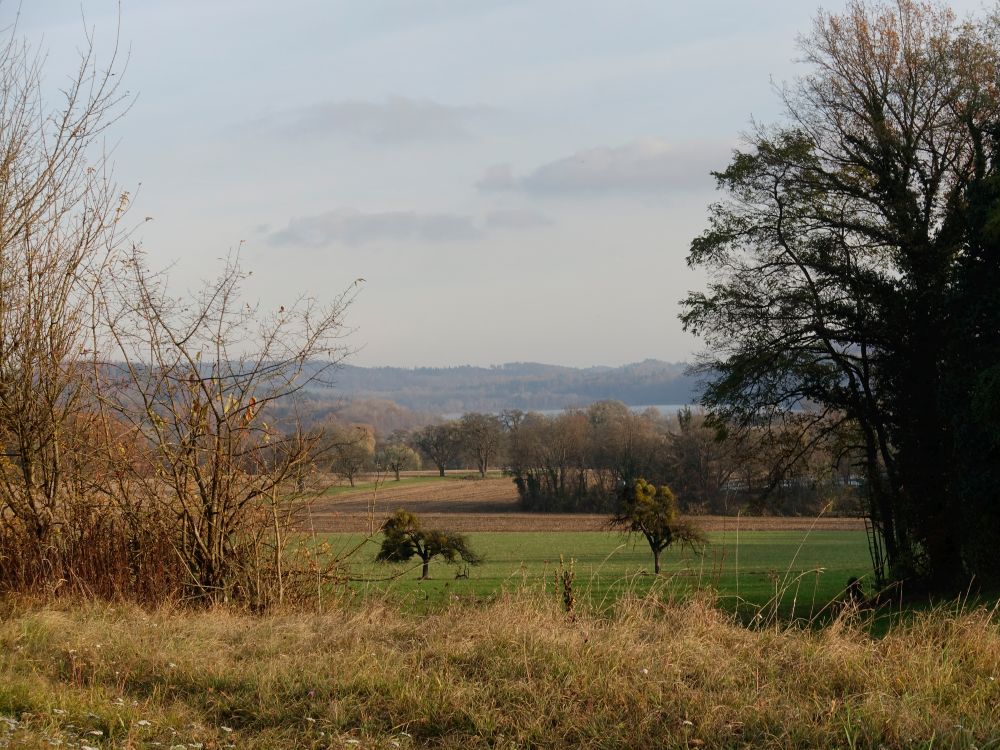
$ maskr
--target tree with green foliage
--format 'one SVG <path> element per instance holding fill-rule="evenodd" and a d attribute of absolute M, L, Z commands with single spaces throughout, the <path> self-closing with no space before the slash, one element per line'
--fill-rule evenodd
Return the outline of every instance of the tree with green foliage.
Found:
<path fill-rule="evenodd" d="M 995 502 L 1000 469 L 1000 432 L 997 427 L 1000 344 L 1000 75 L 1000 15 L 960 22 L 943 3 L 852 1 L 841 15 L 821 13 L 800 46 L 810 71 L 781 91 L 787 117 L 778 127 L 759 127 L 716 180 L 728 196 L 711 208 L 709 228 L 692 243 L 688 264 L 709 272 L 708 290 L 690 293 L 683 304 L 683 325 L 709 343 L 700 367 L 709 382 L 702 400 L 718 421 L 736 429 L 798 429 L 803 437 L 800 454 L 830 430 L 853 432 L 867 478 L 869 513 L 894 576 L 918 579 L 936 590 L 956 591 L 972 577 L 998 577 L 993 550 L 1000 537 L 1000 505 Z"/>
<path fill-rule="evenodd" d="M 667 485 L 656 486 L 640 478 L 623 488 L 621 508 L 611 519 L 611 526 L 627 533 L 641 533 L 651 548 L 654 560 L 654 574 L 661 573 L 661 552 L 675 543 L 687 544 L 693 547 L 703 546 L 708 541 L 701 532 L 689 522 L 679 518 L 676 497 Z"/>
<path fill-rule="evenodd" d="M 379 451 L 375 458 L 377 464 L 387 470 L 393 472 L 396 481 L 400 481 L 400 472 L 406 470 L 418 470 L 421 466 L 421 460 L 419 454 L 407 445 L 400 443 L 390 443 Z"/>
<path fill-rule="evenodd" d="M 429 576 L 429 564 L 432 559 L 439 556 L 449 563 L 454 563 L 460 560 L 470 565 L 476 565 L 482 563 L 482 558 L 473 551 L 464 535 L 457 533 L 424 529 L 419 519 L 413 514 L 403 509 L 399 509 L 386 520 L 382 527 L 384 538 L 375 560 L 382 562 L 402 562 L 417 557 L 422 560 L 422 570 L 420 578 L 425 581 Z"/>

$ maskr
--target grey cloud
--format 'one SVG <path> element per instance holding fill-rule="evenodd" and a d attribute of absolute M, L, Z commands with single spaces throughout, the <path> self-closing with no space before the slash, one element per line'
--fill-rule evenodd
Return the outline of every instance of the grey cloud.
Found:
<path fill-rule="evenodd" d="M 509 164 L 502 164 L 489 167 L 482 178 L 475 185 L 482 190 L 503 190 L 514 189 L 518 186 L 517 181 L 514 176 L 512 168 Z"/>
<path fill-rule="evenodd" d="M 350 209 L 337 209 L 318 215 L 292 219 L 286 227 L 272 234 L 268 241 L 273 245 L 294 245 L 320 247 L 335 244 L 359 245 L 376 241 L 423 240 L 444 242 L 471 239 L 478 235 L 479 231 L 468 217 L 456 214 L 419 214 L 414 212 L 396 211 L 365 213 Z"/>
<path fill-rule="evenodd" d="M 655 138 L 646 138 L 618 147 L 599 147 L 580 151 L 570 156 L 544 164 L 520 178 L 516 177 L 508 165 L 492 166 L 476 185 L 482 190 L 519 190 L 536 193 L 580 193 L 683 190 L 712 186 L 711 170 L 725 164 L 729 147 L 723 144 L 703 143 L 671 144 Z"/>
<path fill-rule="evenodd" d="M 493 211 L 487 214 L 485 221 L 487 227 L 497 229 L 522 229 L 548 226 L 553 223 L 549 217 L 539 212 L 529 209 L 506 209 Z"/>
<path fill-rule="evenodd" d="M 393 97 L 384 101 L 344 100 L 322 102 L 270 116 L 255 123 L 258 128 L 296 137 L 345 136 L 384 143 L 458 139 L 470 136 L 469 126 L 473 120 L 489 111 L 485 106 L 454 106 L 423 99 Z"/>
<path fill-rule="evenodd" d="M 356 246 L 383 241 L 459 242 L 477 239 L 488 230 L 504 230 L 525 229 L 548 225 L 552 221 L 543 214 L 529 210 L 502 210 L 490 212 L 481 222 L 468 215 L 449 213 L 421 213 L 406 211 L 362 212 L 354 209 L 342 208 L 316 215 L 291 219 L 286 227 L 269 235 L 268 242 L 273 246 L 324 247 L 337 244 Z"/>

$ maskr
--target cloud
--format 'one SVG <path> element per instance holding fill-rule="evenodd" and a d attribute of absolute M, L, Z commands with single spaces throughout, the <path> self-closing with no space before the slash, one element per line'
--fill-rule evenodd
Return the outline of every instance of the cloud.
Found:
<path fill-rule="evenodd" d="M 406 211 L 393 211 L 366 213 L 351 209 L 336 209 L 318 215 L 292 219 L 286 227 L 270 235 L 269 244 L 281 246 L 293 245 L 319 247 L 335 244 L 359 245 L 377 241 L 419 240 L 445 242 L 470 239 L 478 236 L 479 231 L 467 216 L 446 213 L 422 214 Z"/>
<path fill-rule="evenodd" d="M 541 194 L 624 192 L 686 190 L 712 187 L 711 170 L 725 163 L 729 145 L 717 143 L 670 144 L 660 139 L 643 138 L 619 147 L 600 147 L 583 150 L 569 156 L 542 165 L 525 175 L 518 178 L 507 164 L 491 166 L 476 186 L 483 191 L 517 190 Z"/>
<path fill-rule="evenodd" d="M 504 209 L 492 211 L 486 215 L 485 222 L 486 226 L 492 229 L 524 229 L 547 226 L 554 222 L 546 215 L 531 209 Z"/>
<path fill-rule="evenodd" d="M 403 143 L 408 142 L 462 139 L 470 136 L 469 124 L 490 110 L 482 106 L 454 106 L 423 99 L 393 97 L 383 101 L 345 100 L 321 102 L 269 116 L 254 123 L 256 128 L 286 136 L 305 137 L 344 136 L 384 143 Z"/>
<path fill-rule="evenodd" d="M 268 243 L 273 246 L 325 247 L 337 244 L 357 246 L 375 242 L 399 241 L 416 241 L 440 243 L 468 241 L 482 237 L 487 231 L 528 229 L 552 224 L 551 220 L 543 214 L 530 210 L 499 210 L 488 213 L 482 221 L 468 215 L 452 213 L 421 213 L 409 211 L 364 212 L 348 208 L 340 208 L 316 215 L 290 219 L 287 226 L 268 235 Z"/>
<path fill-rule="evenodd" d="M 476 184 L 479 189 L 484 191 L 517 189 L 518 185 L 517 181 L 514 176 L 512 167 L 508 164 L 502 164 L 489 167 L 486 171 L 484 175 Z"/>

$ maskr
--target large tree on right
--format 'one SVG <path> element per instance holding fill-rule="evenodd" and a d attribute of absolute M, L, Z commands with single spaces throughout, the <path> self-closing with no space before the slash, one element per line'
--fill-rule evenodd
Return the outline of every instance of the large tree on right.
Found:
<path fill-rule="evenodd" d="M 807 443 L 832 430 L 848 436 L 866 472 L 870 514 L 892 574 L 946 590 L 967 584 L 970 576 L 998 578 L 995 546 L 1000 543 L 1000 184 L 1000 23 L 996 15 L 960 22 L 946 6 L 901 0 L 891 3 L 851 2 L 842 14 L 819 13 L 811 32 L 800 41 L 807 73 L 781 90 L 786 116 L 777 126 L 758 126 L 717 179 L 725 197 L 711 207 L 708 229 L 692 243 L 688 264 L 708 271 L 708 289 L 690 293 L 682 304 L 684 325 L 709 345 L 699 365 L 706 377 L 705 403 L 719 419 L 743 429 L 799 430 Z"/>

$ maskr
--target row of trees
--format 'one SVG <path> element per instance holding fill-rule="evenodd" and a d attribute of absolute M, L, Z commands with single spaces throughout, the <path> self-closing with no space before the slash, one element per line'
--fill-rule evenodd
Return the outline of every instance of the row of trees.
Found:
<path fill-rule="evenodd" d="M 432 464 L 443 477 L 446 469 L 469 468 L 485 476 L 488 468 L 501 468 L 514 480 L 524 510 L 611 512 L 620 500 L 621 490 L 641 477 L 676 488 L 685 512 L 728 514 L 747 509 L 784 514 L 813 514 L 833 506 L 840 512 L 857 512 L 862 481 L 855 453 L 844 449 L 841 433 L 808 433 L 815 443 L 803 451 L 804 436 L 794 430 L 727 434 L 700 412 L 685 409 L 674 415 L 664 415 L 653 408 L 638 414 L 620 402 L 606 401 L 552 415 L 507 410 L 499 415 L 471 413 L 460 419 L 429 425 L 413 432 L 396 431 L 380 442 L 371 428 L 360 424 L 328 430 L 332 470 L 351 483 L 360 475 L 374 471 L 393 473 Z M 805 424 L 811 416 L 800 415 Z"/>
<path fill-rule="evenodd" d="M 401 471 L 418 470 L 426 462 L 434 466 L 443 477 L 447 469 L 473 468 L 484 478 L 489 469 L 498 465 L 504 441 L 504 426 L 500 418 L 493 415 L 471 413 L 461 419 L 427 425 L 415 431 L 395 430 L 383 440 L 379 440 L 373 428 L 365 424 L 345 425 L 329 419 L 325 425 L 325 440 L 330 449 L 330 466 L 333 472 L 353 485 L 360 475 L 373 472 L 392 473 L 398 481 Z"/>
<path fill-rule="evenodd" d="M 793 433 L 747 432 L 731 435 L 700 413 L 687 409 L 667 417 L 654 410 L 636 414 L 618 402 L 600 402 L 584 410 L 571 410 L 554 417 L 528 413 L 510 421 L 506 468 L 515 480 L 524 509 L 614 512 L 623 490 L 643 477 L 656 484 L 666 484 L 675 489 L 685 512 L 728 514 L 743 510 L 788 514 L 813 514 L 828 510 L 844 513 L 857 512 L 858 479 L 850 453 L 839 452 L 833 439 L 803 453 L 801 436 Z"/>
<path fill-rule="evenodd" d="M 374 429 L 368 424 L 341 424 L 333 420 L 328 420 L 323 426 L 314 430 L 321 438 L 328 450 L 326 455 L 331 471 L 354 487 L 359 476 L 373 472 L 394 473 L 398 481 L 401 471 L 421 468 L 420 457 L 414 450 L 397 439 L 400 435 L 394 434 L 386 444 L 379 445 Z"/>

